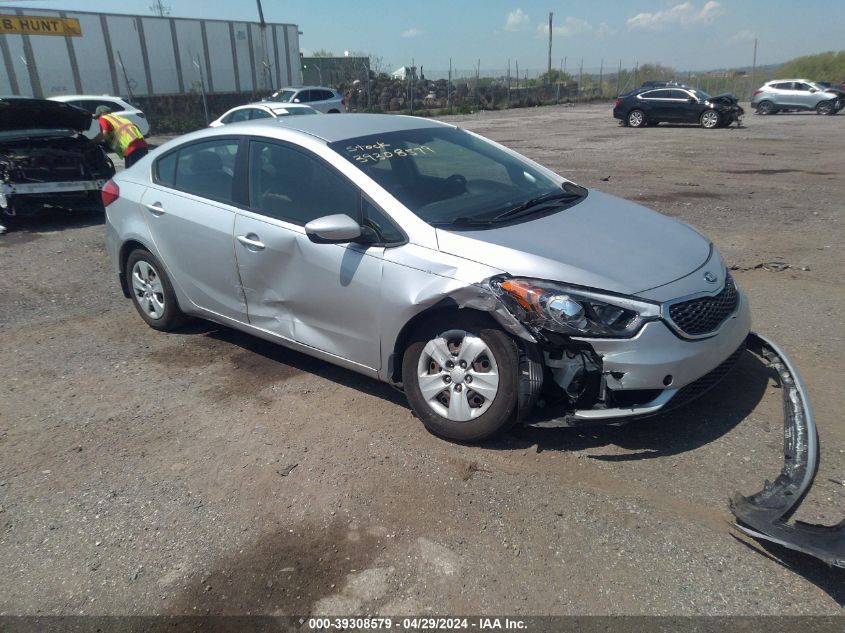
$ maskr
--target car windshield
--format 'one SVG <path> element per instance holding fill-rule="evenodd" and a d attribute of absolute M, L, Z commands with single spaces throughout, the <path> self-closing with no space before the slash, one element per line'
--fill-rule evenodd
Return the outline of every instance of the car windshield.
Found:
<path fill-rule="evenodd" d="M 536 212 L 558 209 L 575 204 L 586 195 L 585 189 L 577 188 L 577 192 L 567 189 L 535 167 L 492 144 L 462 130 L 451 128 L 424 128 L 353 138 L 330 144 L 332 149 L 358 167 L 417 215 L 431 225 L 455 227 L 488 224 Z"/>
<path fill-rule="evenodd" d="M 269 97 L 268 100 L 272 101 L 281 102 L 285 103 L 290 102 L 296 93 L 296 91 L 292 90 L 280 90 Z"/>
<path fill-rule="evenodd" d="M 698 89 L 688 89 L 692 94 L 701 101 L 709 100 L 712 96 Z"/>

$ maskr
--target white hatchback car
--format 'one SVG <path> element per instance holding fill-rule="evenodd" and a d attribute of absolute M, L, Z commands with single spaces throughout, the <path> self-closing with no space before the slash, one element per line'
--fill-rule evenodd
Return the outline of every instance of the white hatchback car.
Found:
<path fill-rule="evenodd" d="M 236 107 L 229 110 L 217 119 L 210 123 L 208 127 L 219 127 L 226 124 L 247 121 L 269 118 L 277 118 L 285 116 L 301 115 L 322 114 L 319 110 L 304 104 L 258 103 L 253 103 Z"/>
<path fill-rule="evenodd" d="M 59 95 L 48 98 L 51 100 L 64 102 L 82 109 L 88 112 L 93 116 L 100 105 L 108 107 L 112 113 L 127 119 L 137 126 L 142 135 L 147 136 L 150 129 L 150 125 L 143 111 L 119 97 L 107 95 Z M 85 135 L 92 138 L 99 133 L 99 127 L 95 121 Z"/>

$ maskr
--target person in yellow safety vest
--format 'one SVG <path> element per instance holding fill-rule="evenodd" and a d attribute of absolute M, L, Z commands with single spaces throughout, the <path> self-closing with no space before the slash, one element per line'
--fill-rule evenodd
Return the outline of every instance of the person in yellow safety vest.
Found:
<path fill-rule="evenodd" d="M 94 140 L 96 142 L 105 141 L 112 150 L 124 159 L 125 167 L 129 168 L 148 153 L 148 146 L 141 132 L 132 122 L 125 118 L 111 113 L 109 107 L 100 105 L 95 111 L 95 116 L 98 120 L 100 132 Z"/>

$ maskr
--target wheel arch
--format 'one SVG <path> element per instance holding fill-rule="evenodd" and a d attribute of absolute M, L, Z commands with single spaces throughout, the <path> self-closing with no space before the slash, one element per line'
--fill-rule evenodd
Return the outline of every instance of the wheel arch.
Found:
<path fill-rule="evenodd" d="M 126 272 L 126 264 L 130 253 L 139 248 L 151 252 L 147 246 L 135 238 L 126 240 L 121 246 L 118 255 L 119 277 L 121 288 L 125 297 L 130 299 L 130 294 Z"/>

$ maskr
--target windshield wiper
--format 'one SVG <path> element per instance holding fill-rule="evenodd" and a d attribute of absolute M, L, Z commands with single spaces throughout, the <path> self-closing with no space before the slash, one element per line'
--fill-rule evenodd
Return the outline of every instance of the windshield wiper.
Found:
<path fill-rule="evenodd" d="M 432 226 L 443 228 L 453 226 L 480 226 L 492 224 L 493 219 L 481 219 L 473 217 L 462 216 L 449 220 L 430 222 Z"/>
<path fill-rule="evenodd" d="M 587 192 L 584 188 L 573 185 L 570 183 L 566 183 L 561 191 L 554 191 L 537 197 L 531 198 L 524 202 L 493 217 L 490 221 L 500 221 L 506 219 L 510 219 L 536 212 L 549 206 L 556 206 L 579 201 L 586 196 Z"/>

